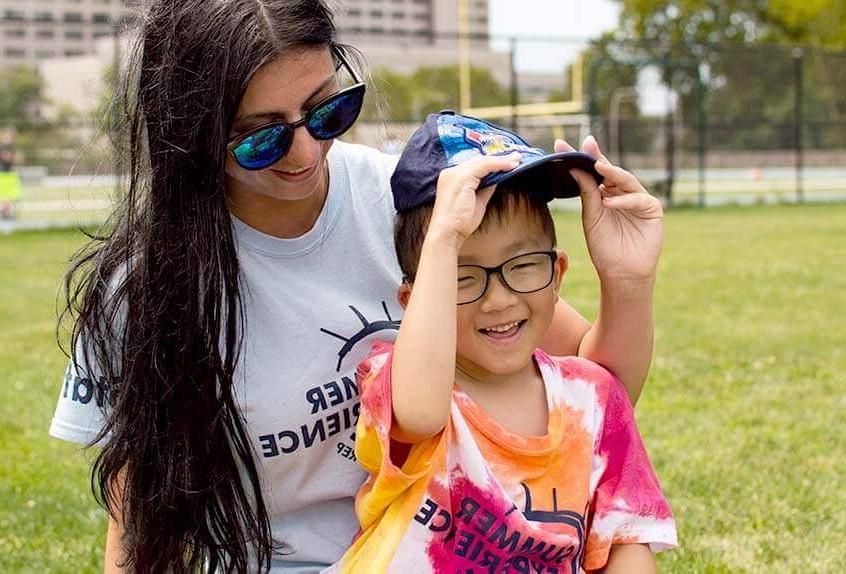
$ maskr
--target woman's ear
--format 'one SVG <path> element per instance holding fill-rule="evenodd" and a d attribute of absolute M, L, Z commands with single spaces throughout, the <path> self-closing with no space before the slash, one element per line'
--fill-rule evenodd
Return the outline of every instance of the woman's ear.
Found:
<path fill-rule="evenodd" d="M 555 293 L 558 294 L 565 273 L 569 265 L 568 257 L 564 251 L 557 251 L 557 258 L 554 264 L 554 269 L 553 284 Z"/>
<path fill-rule="evenodd" d="M 397 293 L 397 300 L 404 310 L 406 309 L 410 298 L 412 287 L 409 281 L 404 280 L 398 288 Z"/>

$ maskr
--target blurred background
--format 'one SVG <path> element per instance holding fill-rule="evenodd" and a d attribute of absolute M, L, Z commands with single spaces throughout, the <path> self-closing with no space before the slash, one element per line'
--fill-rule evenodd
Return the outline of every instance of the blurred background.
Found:
<path fill-rule="evenodd" d="M 846 34 L 843 0 L 817 0 L 802 4 L 740 0 L 726 3 L 599 0 L 591 2 L 572 0 L 345 0 L 335 2 L 340 39 L 361 49 L 372 81 L 367 113 L 348 138 L 394 151 L 425 114 L 449 107 L 516 128 L 537 145 L 550 148 L 556 136 L 577 143 L 592 132 L 611 156 L 649 182 L 652 190 L 673 204 L 711 205 L 729 203 L 825 201 L 844 199 L 843 181 L 846 177 Z M 71 225 L 99 221 L 109 208 L 115 166 L 109 146 L 109 103 L 141 10 L 140 2 L 113 0 L 1 0 L 0 5 L 0 156 L 0 170 L 12 164 L 22 183 L 20 191 L 3 193 L 5 228 L 14 210 L 17 228 Z"/>
<path fill-rule="evenodd" d="M 396 152 L 427 113 L 450 108 L 512 127 L 546 149 L 560 136 L 576 145 L 593 133 L 613 161 L 633 171 L 667 204 L 666 242 L 655 299 L 656 357 L 638 413 L 640 428 L 678 518 L 682 548 L 659 559 L 666 572 L 846 572 L 846 441 L 842 438 L 846 422 L 846 274 L 841 270 L 846 259 L 846 1 L 729 0 L 335 0 L 340 40 L 358 48 L 365 57 L 369 88 L 366 113 L 346 138 Z M 115 126 L 109 107 L 144 2 L 115 0 L 0 0 L 0 572 L 94 572 L 101 569 L 105 516 L 93 501 L 87 484 L 91 455 L 46 436 L 66 361 L 56 344 L 57 292 L 70 256 L 86 241 L 80 230 L 97 231 L 121 189 L 109 137 Z M 572 258 L 562 294 L 588 318 L 595 318 L 599 289 L 581 237 L 577 200 L 565 200 L 556 216 L 561 244 Z"/>

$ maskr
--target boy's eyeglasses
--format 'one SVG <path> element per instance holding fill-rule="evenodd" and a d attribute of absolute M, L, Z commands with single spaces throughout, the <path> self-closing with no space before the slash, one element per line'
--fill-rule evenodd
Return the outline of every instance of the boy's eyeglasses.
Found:
<path fill-rule="evenodd" d="M 338 137 L 350 129 L 357 119 L 362 109 L 366 86 L 344 56 L 341 50 L 333 47 L 333 52 L 343 67 L 351 74 L 355 84 L 339 91 L 318 102 L 299 120 L 293 123 L 276 121 L 262 125 L 236 136 L 227 146 L 238 165 L 247 170 L 260 170 L 266 168 L 280 160 L 290 149 L 296 129 L 302 126 L 317 140 L 328 140 Z"/>
<path fill-rule="evenodd" d="M 487 290 L 491 275 L 498 274 L 504 286 L 515 293 L 523 294 L 535 292 L 543 289 L 551 284 L 554 276 L 554 264 L 557 259 L 558 255 L 554 250 L 522 254 L 507 260 L 496 267 L 487 267 L 475 265 L 458 265 L 458 305 L 463 305 L 475 302 L 482 298 Z"/>

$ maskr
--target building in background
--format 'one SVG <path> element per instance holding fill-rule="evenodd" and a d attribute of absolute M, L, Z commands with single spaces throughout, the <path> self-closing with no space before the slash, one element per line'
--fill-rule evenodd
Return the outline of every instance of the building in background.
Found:
<path fill-rule="evenodd" d="M 45 82 L 45 94 L 49 102 L 41 112 L 47 118 L 55 116 L 61 108 L 68 108 L 85 115 L 97 104 L 102 88 L 102 75 L 113 61 L 114 34 L 123 22 L 134 17 L 143 0 L 0 0 L 0 66 L 37 65 Z M 459 58 L 459 0 L 336 0 L 331 4 L 335 8 L 339 40 L 357 47 L 364 53 L 369 69 L 388 68 L 398 74 L 409 74 L 422 66 L 435 67 L 457 65 Z M 470 44 L 470 57 L 473 67 L 487 68 L 503 87 L 511 83 L 511 60 L 509 52 L 492 49 L 489 39 L 489 0 L 466 0 L 468 8 L 467 29 L 474 39 Z M 550 89 L 560 85 L 561 77 L 534 74 L 520 78 L 521 97 L 528 101 L 543 100 Z"/>
<path fill-rule="evenodd" d="M 337 22 L 351 41 L 357 39 L 369 43 L 378 42 L 380 37 L 385 37 L 391 43 L 397 42 L 409 45 L 430 46 L 438 42 L 438 37 L 444 35 L 455 35 L 458 31 L 458 0 L 343 0 L 338 3 Z M 488 35 L 488 0 L 467 0 L 469 11 L 469 32 L 474 35 Z"/>
<path fill-rule="evenodd" d="M 140 0 L 0 0 L 0 66 L 34 65 L 36 61 L 50 58 L 73 57 L 96 53 L 98 41 L 112 36 L 116 28 L 124 19 L 132 17 L 133 10 L 140 4 Z"/>
<path fill-rule="evenodd" d="M 460 30 L 459 21 L 458 0 L 342 0 L 336 3 L 336 22 L 339 32 L 339 40 L 359 48 L 364 53 L 370 69 L 389 68 L 396 73 L 408 74 L 422 66 L 438 67 L 457 64 L 459 57 L 457 37 Z M 489 0 L 467 0 L 468 10 L 467 30 L 474 39 L 471 43 L 471 61 L 473 66 L 488 68 L 500 83 L 507 84 L 510 74 L 510 59 L 509 54 L 492 50 L 487 39 L 489 32 Z"/>
<path fill-rule="evenodd" d="M 100 104 L 106 90 L 106 72 L 115 62 L 115 41 L 112 37 L 99 38 L 94 44 L 93 52 L 76 55 L 66 55 L 38 60 L 37 67 L 43 82 L 43 93 L 45 101 L 40 110 L 40 116 L 47 120 L 54 120 L 66 109 L 87 118 Z"/>
<path fill-rule="evenodd" d="M 341 40 L 360 47 L 375 64 L 401 64 L 410 69 L 425 63 L 436 65 L 457 58 L 455 36 L 458 32 L 458 0 L 335 0 L 334 5 Z M 142 0 L 0 0 L 0 66 L 33 64 L 40 59 L 68 56 L 73 57 L 95 53 L 98 40 L 112 35 L 117 25 L 132 14 L 142 4 Z M 488 34 L 488 0 L 467 0 L 469 10 L 468 29 L 473 36 L 481 37 Z M 474 43 L 474 51 L 479 55 L 489 53 L 488 42 L 481 41 Z"/>

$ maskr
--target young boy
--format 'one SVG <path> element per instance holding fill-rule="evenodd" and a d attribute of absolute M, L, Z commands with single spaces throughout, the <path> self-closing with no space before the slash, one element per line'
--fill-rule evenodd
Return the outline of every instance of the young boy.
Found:
<path fill-rule="evenodd" d="M 398 213 L 395 243 L 405 280 L 397 295 L 406 312 L 395 344 L 376 343 L 370 356 L 358 368 L 362 396 L 356 450 L 360 462 L 371 474 L 355 501 L 362 532 L 336 568 L 346 572 L 520 572 L 566 572 L 599 571 L 631 574 L 656 571 L 653 551 L 676 546 L 675 524 L 636 428 L 632 407 L 621 384 L 601 366 L 577 357 L 550 357 L 537 347 L 551 322 L 568 259 L 555 249 L 555 231 L 547 203 L 553 196 L 577 196 L 579 188 L 569 168 L 580 168 L 605 181 L 600 194 L 619 196 L 628 193 L 634 178 L 609 164 L 594 169 L 593 160 L 583 154 L 545 154 L 511 133 L 481 121 L 450 113 L 431 115 L 409 141 L 391 181 Z"/>

